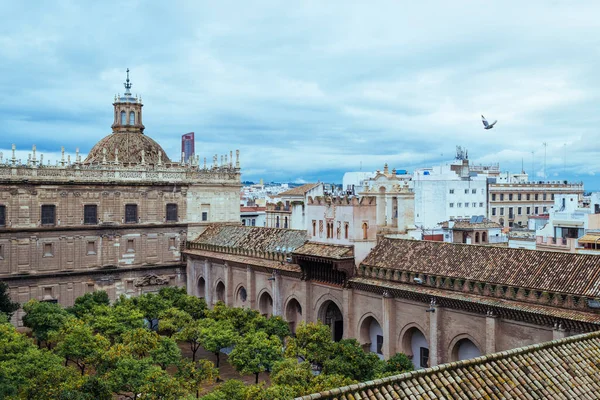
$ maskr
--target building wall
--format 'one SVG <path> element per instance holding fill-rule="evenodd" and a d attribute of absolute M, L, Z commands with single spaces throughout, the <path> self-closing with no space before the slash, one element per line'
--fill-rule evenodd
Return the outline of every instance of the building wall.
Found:
<path fill-rule="evenodd" d="M 214 288 L 217 281 L 226 282 L 232 289 L 226 291 L 232 295 L 225 300 L 229 304 L 233 304 L 233 288 L 245 287 L 249 296 L 248 305 L 257 310 L 262 293 L 269 293 L 273 300 L 273 313 L 289 320 L 289 316 L 312 322 L 323 319 L 327 304 L 334 303 L 339 309 L 343 317 L 343 338 L 355 338 L 367 349 L 374 350 L 373 343 L 378 332 L 384 333 L 383 356 L 387 358 L 397 352 L 403 352 L 414 358 L 411 336 L 415 331 L 421 332 L 427 343 L 430 354 L 430 366 L 457 360 L 460 355 L 466 356 L 478 351 L 483 354 L 512 349 L 549 340 L 570 334 L 550 328 L 463 311 L 433 306 L 401 298 L 395 298 L 351 288 L 345 288 L 309 281 L 301 281 L 299 277 L 277 273 L 273 274 L 256 270 L 249 266 L 230 266 L 190 256 L 188 260 L 188 293 L 197 295 L 196 283 L 200 277 L 207 280 L 207 287 Z M 298 300 L 303 314 L 289 313 L 287 307 L 292 299 Z M 215 293 L 205 295 L 211 304 L 215 304 Z M 379 332 L 373 320 L 381 327 Z M 460 343 L 467 343 L 461 350 Z M 427 312 L 433 308 L 436 312 Z M 269 280 L 273 275 L 275 280 Z"/>

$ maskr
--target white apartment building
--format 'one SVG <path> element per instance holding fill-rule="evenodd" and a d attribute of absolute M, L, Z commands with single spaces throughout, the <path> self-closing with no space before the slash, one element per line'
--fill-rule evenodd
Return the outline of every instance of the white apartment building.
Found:
<path fill-rule="evenodd" d="M 415 227 L 428 230 L 437 228 L 442 222 L 454 219 L 461 219 L 479 215 L 487 216 L 487 174 L 481 174 L 470 171 L 468 159 L 458 159 L 447 164 L 434 167 L 415 170 L 412 181 L 415 195 Z"/>

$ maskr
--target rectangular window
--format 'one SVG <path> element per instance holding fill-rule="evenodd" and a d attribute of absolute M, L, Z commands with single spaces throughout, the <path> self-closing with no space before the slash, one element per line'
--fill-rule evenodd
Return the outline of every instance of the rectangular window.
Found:
<path fill-rule="evenodd" d="M 543 200 L 546 200 L 547 199 L 547 195 L 545 192 L 543 195 Z"/>
<path fill-rule="evenodd" d="M 96 250 L 95 245 L 96 245 L 95 241 L 88 241 L 87 244 L 86 248 L 87 252 L 87 255 L 94 255 L 96 254 Z"/>
<path fill-rule="evenodd" d="M 454 207 L 454 203 L 449 203 L 449 207 L 452 208 Z"/>
<path fill-rule="evenodd" d="M 55 212 L 56 208 L 55 205 L 42 205 L 41 208 L 41 221 L 42 225 L 55 225 L 56 221 L 55 216 L 56 216 Z"/>
<path fill-rule="evenodd" d="M 6 206 L 2 205 L 0 205 L 0 226 L 6 226 Z"/>
<path fill-rule="evenodd" d="M 246 226 L 246 220 L 244 219 L 242 219 L 242 225 L 245 226 Z"/>
<path fill-rule="evenodd" d="M 526 198 L 528 201 L 531 199 L 531 195 L 529 194 L 528 195 L 527 193 Z"/>
<path fill-rule="evenodd" d="M 0 244 L 0 260 L 3 260 L 4 258 L 4 249 L 2 244 Z"/>
<path fill-rule="evenodd" d="M 84 224 L 97 224 L 97 205 L 84 205 Z"/>
<path fill-rule="evenodd" d="M 134 239 L 128 239 L 127 242 L 127 246 L 126 251 L 129 253 L 134 253 L 135 251 L 135 244 Z"/>
<path fill-rule="evenodd" d="M 251 224 L 252 222 L 252 226 L 256 226 L 256 219 L 252 219 Z"/>
<path fill-rule="evenodd" d="M 202 212 L 202 221 L 207 221 L 208 219 L 208 212 Z"/>
<path fill-rule="evenodd" d="M 553 194 L 551 194 L 551 200 L 554 200 L 555 199 L 555 195 Z"/>
<path fill-rule="evenodd" d="M 537 202 L 538 198 L 538 194 L 535 194 L 535 199 Z"/>
<path fill-rule="evenodd" d="M 138 219 L 138 212 L 137 205 L 135 204 L 127 204 L 125 207 L 125 223 L 137 223 Z"/>
<path fill-rule="evenodd" d="M 496 194 L 492 194 L 492 201 L 495 201 L 496 199 Z"/>
<path fill-rule="evenodd" d="M 526 214 L 529 215 L 531 214 L 531 207 L 527 207 L 526 210 Z"/>
<path fill-rule="evenodd" d="M 500 207 L 500 215 L 503 216 L 504 214 L 504 207 Z"/>
<path fill-rule="evenodd" d="M 539 207 L 535 207 L 534 212 L 535 210 L 535 215 L 538 215 L 539 211 Z"/>
<path fill-rule="evenodd" d="M 169 250 L 176 250 L 176 239 L 175 237 L 171 237 L 170 239 L 169 237 Z"/>
<path fill-rule="evenodd" d="M 513 194 L 509 194 L 509 200 L 511 200 L 512 202 L 513 198 Z"/>
<path fill-rule="evenodd" d="M 480 202 L 479 205 L 479 207 L 484 207 L 484 203 L 482 202 Z"/>
<path fill-rule="evenodd" d="M 477 192 L 477 190 L 476 189 L 472 189 L 471 193 L 472 191 L 472 194 L 476 194 Z"/>
<path fill-rule="evenodd" d="M 53 248 L 52 243 L 44 243 L 43 248 L 43 257 L 53 257 Z"/>
<path fill-rule="evenodd" d="M 464 204 L 465 208 L 468 208 L 469 206 L 469 202 L 465 202 Z"/>
<path fill-rule="evenodd" d="M 520 194 L 517 194 L 517 198 L 518 200 L 522 200 L 522 194 L 518 193 Z"/>
<path fill-rule="evenodd" d="M 172 203 L 166 205 L 166 221 L 169 222 L 177 222 L 178 218 L 178 213 L 177 204 Z"/>
<path fill-rule="evenodd" d="M 513 207 L 509 207 L 509 217 L 512 218 L 513 218 Z"/>
<path fill-rule="evenodd" d="M 518 215 L 522 215 L 522 207 L 518 207 L 517 210 Z"/>
<path fill-rule="evenodd" d="M 420 352 L 419 356 L 420 366 L 423 368 L 427 368 L 430 366 L 428 365 L 429 359 L 429 350 L 428 348 L 420 347 Z"/>
<path fill-rule="evenodd" d="M 547 213 L 547 207 L 543 207 L 543 213 Z"/>
<path fill-rule="evenodd" d="M 500 194 L 500 201 L 503 201 L 504 199 L 504 194 Z"/>
<path fill-rule="evenodd" d="M 449 189 L 449 193 L 452 194 L 454 194 L 454 189 Z"/>
<path fill-rule="evenodd" d="M 495 216 L 496 214 L 496 208 L 492 208 L 492 216 Z"/>
<path fill-rule="evenodd" d="M 383 346 L 383 336 L 381 335 L 377 335 L 377 344 L 376 348 L 377 354 L 383 354 L 382 350 Z"/>
<path fill-rule="evenodd" d="M 462 207 L 462 203 L 457 203 L 457 208 L 461 208 Z"/>
<path fill-rule="evenodd" d="M 473 202 L 472 205 L 472 207 L 475 207 L 473 208 L 477 207 L 477 203 Z"/>
<path fill-rule="evenodd" d="M 464 189 L 464 193 L 467 194 L 469 193 L 469 189 Z"/>

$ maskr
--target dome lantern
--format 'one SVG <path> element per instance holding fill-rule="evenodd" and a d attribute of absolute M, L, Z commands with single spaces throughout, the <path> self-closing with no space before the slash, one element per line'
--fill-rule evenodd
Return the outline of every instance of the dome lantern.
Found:
<path fill-rule="evenodd" d="M 129 69 L 126 69 L 127 77 L 124 84 L 125 92 L 122 96 L 117 96 L 113 104 L 114 108 L 114 121 L 112 127 L 113 133 L 138 133 L 142 134 L 145 128 L 142 122 L 142 108 L 143 106 L 141 98 L 133 97 L 130 90 L 132 86 L 129 76 Z"/>

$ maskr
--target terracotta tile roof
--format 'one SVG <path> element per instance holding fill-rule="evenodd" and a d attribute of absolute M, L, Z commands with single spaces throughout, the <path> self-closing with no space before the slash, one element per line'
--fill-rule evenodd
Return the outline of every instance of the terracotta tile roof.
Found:
<path fill-rule="evenodd" d="M 459 220 L 454 220 L 454 224 L 452 229 L 458 230 L 475 229 L 503 228 L 500 224 L 487 219 L 481 222 L 475 223 L 471 223 L 469 219 L 461 219 Z M 442 228 L 448 229 L 449 225 L 449 221 L 446 221 L 441 224 Z"/>
<path fill-rule="evenodd" d="M 455 244 L 451 243 L 383 238 L 369 254 L 361 265 L 380 268 L 393 269 L 422 274 L 455 278 L 545 291 L 591 297 L 600 297 L 600 258 L 596 255 L 555 252 L 488 246 Z"/>
<path fill-rule="evenodd" d="M 280 270 L 301 273 L 301 268 L 296 264 L 292 264 L 275 260 L 271 260 L 262 258 L 239 255 L 202 250 L 186 249 L 185 253 L 197 256 L 211 258 L 225 261 L 241 263 L 242 264 Z"/>
<path fill-rule="evenodd" d="M 262 207 L 258 206 L 254 207 L 255 206 L 241 206 L 240 208 L 240 212 L 262 212 L 266 211 L 266 207 Z"/>
<path fill-rule="evenodd" d="M 303 230 L 299 230 L 259 227 L 223 225 L 215 224 L 210 226 L 192 242 L 197 243 L 250 250 L 255 250 L 263 252 L 275 252 L 278 247 L 283 247 L 295 249 L 303 245 L 307 240 L 307 232 Z"/>
<path fill-rule="evenodd" d="M 600 331 L 585 334 L 552 341 L 470 359 L 441 365 L 372 381 L 356 384 L 298 398 L 297 400 L 351 400 L 408 399 L 422 400 L 447 399 L 600 399 Z"/>
<path fill-rule="evenodd" d="M 439 288 L 395 282 L 387 281 L 371 278 L 358 277 L 350 279 L 351 284 L 362 284 L 381 287 L 392 290 L 397 290 L 427 295 L 438 299 L 443 298 L 480 304 L 493 308 L 498 308 L 542 315 L 557 318 L 600 325 L 600 314 L 572 309 L 561 308 L 550 305 L 544 305 L 491 297 L 487 296 L 448 290 Z"/>
<path fill-rule="evenodd" d="M 294 251 L 294 254 L 307 255 L 307 256 L 322 257 L 336 259 L 349 259 L 354 258 L 353 246 L 349 246 L 330 244 L 308 242 L 303 245 Z"/>
<path fill-rule="evenodd" d="M 307 192 L 321 184 L 322 183 L 308 183 L 288 190 L 280 193 L 279 192 L 278 197 L 287 196 L 304 196 Z"/>

